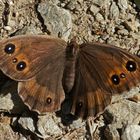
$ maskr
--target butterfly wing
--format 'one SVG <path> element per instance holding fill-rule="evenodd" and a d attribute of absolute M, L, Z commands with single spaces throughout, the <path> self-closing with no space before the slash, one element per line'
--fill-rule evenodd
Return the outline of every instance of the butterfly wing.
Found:
<path fill-rule="evenodd" d="M 122 49 L 112 46 L 99 44 L 97 43 L 92 44 L 88 43 L 90 44 L 84 44 L 80 45 L 80 49 L 78 53 L 76 64 L 76 66 L 75 81 L 74 86 L 70 93 L 72 105 L 71 110 L 72 113 L 78 116 L 85 118 L 89 116 L 94 116 L 94 117 L 98 116 L 99 113 L 103 112 L 106 106 L 111 102 L 111 98 L 113 94 L 119 94 L 132 88 L 132 87 L 137 85 L 140 81 L 139 74 L 140 76 L 140 58 L 129 53 Z"/>
<path fill-rule="evenodd" d="M 41 113 L 43 112 L 43 113 L 47 111 L 54 111 L 59 109 L 61 103 L 64 99 L 64 93 L 61 82 L 63 74 L 65 59 L 65 50 L 66 44 L 63 40 L 59 39 L 56 39 L 44 36 L 18 36 L 8 39 L 2 40 L 0 43 L 0 68 L 3 72 L 4 73 L 12 79 L 19 81 L 18 86 L 18 90 L 19 94 L 23 100 L 31 109 Z"/>

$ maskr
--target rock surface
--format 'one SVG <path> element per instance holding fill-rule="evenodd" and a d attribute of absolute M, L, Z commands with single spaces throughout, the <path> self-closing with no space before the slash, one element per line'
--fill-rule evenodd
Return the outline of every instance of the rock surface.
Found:
<path fill-rule="evenodd" d="M 128 125 L 125 129 L 121 137 L 122 140 L 139 140 L 140 138 L 140 126 L 138 125 Z"/>
<path fill-rule="evenodd" d="M 72 26 L 71 13 L 70 15 L 69 11 L 59 7 L 56 5 L 52 3 L 46 2 L 43 3 L 43 2 L 38 5 L 38 9 L 37 9 L 40 14 L 42 17 L 44 22 L 44 26 L 46 26 L 46 27 L 52 36 L 59 36 L 65 40 L 67 41 L 69 36 L 71 32 Z"/>
<path fill-rule="evenodd" d="M 116 45 L 119 47 L 124 48 L 135 54 L 139 54 L 140 50 L 140 21 L 139 17 L 140 13 L 135 4 L 128 0 L 86 0 L 48 0 L 35 0 L 0 0 L 0 39 L 23 34 L 47 34 L 60 37 L 67 41 L 76 36 L 79 43 L 90 41 L 94 41 Z M 73 120 L 72 116 L 62 116 L 55 113 L 49 113 L 43 116 L 40 116 L 33 112 L 30 112 L 20 99 L 13 85 L 8 89 L 6 85 L 6 91 L 0 90 L 0 140 L 14 140 L 18 139 L 23 140 L 39 140 L 43 139 L 50 140 L 87 140 L 91 139 L 100 140 L 120 140 L 118 139 L 127 140 L 140 140 L 140 98 L 139 87 L 129 92 L 119 96 L 114 96 L 112 100 L 112 104 L 108 106 L 105 112 L 94 121 L 89 119 L 84 121 L 80 119 Z"/>

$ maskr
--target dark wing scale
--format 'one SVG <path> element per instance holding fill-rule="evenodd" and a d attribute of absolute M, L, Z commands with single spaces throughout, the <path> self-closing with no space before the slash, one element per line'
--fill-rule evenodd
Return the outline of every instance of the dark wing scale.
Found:
<path fill-rule="evenodd" d="M 140 76 L 140 60 L 138 57 L 131 54 L 127 52 L 122 49 L 112 46 L 95 43 L 96 44 L 83 44 L 80 46 L 80 50 L 77 57 L 76 68 L 75 81 L 74 86 L 70 93 L 71 97 L 72 104 L 71 113 L 75 114 L 84 118 L 88 117 L 89 116 L 98 116 L 98 114 L 104 110 L 107 105 L 111 102 L 111 98 L 114 93 L 121 93 L 128 90 L 137 85 L 140 81 L 139 74 Z M 136 71 L 130 72 L 126 67 L 127 62 L 131 60 L 135 62 L 137 66 Z M 114 84 L 112 80 L 111 79 L 113 75 L 118 75 L 120 81 L 118 84 Z M 122 72 L 127 77 L 121 78 L 121 77 Z"/>

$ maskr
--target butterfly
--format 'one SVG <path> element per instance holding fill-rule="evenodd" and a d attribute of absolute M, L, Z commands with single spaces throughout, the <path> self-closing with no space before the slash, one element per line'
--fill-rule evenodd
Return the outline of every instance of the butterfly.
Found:
<path fill-rule="evenodd" d="M 68 43 L 61 39 L 57 38 L 50 37 L 45 35 L 22 35 L 6 39 L 0 40 L 0 69 L 5 75 L 18 82 L 18 92 L 23 101 L 29 108 L 31 110 L 38 112 L 39 114 L 43 114 L 47 112 L 51 112 L 59 110 L 61 106 L 67 95 L 68 100 L 71 102 L 70 107 L 70 113 L 71 113 L 79 117 L 86 118 L 89 116 L 97 117 L 111 102 L 111 99 L 114 94 L 121 94 L 125 91 L 129 90 L 140 82 L 140 58 L 120 48 L 111 45 L 96 43 L 89 43 L 77 44 L 74 40 Z"/>

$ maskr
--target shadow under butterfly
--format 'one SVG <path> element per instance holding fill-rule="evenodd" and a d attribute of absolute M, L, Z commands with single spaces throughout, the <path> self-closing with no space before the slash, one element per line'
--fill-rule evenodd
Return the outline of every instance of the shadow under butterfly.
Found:
<path fill-rule="evenodd" d="M 28 36 L 24 34 L 23 36 L 19 36 L 1 40 L 0 43 L 0 68 L 5 75 L 18 82 L 18 92 L 24 103 L 32 110 L 42 114 L 59 110 L 61 107 L 62 103 L 69 102 L 68 112 L 79 117 L 86 118 L 89 116 L 97 117 L 101 113 L 103 112 L 107 105 L 111 104 L 111 97 L 115 94 L 121 94 L 125 91 L 129 90 L 140 82 L 140 58 L 136 56 L 131 54 L 120 48 L 113 46 L 104 44 L 96 43 L 85 43 L 80 45 L 73 41 L 66 43 L 63 39 L 49 37 L 45 35 Z M 63 102 L 66 97 L 65 102 Z"/>

